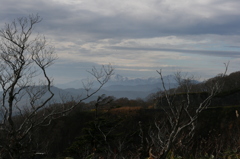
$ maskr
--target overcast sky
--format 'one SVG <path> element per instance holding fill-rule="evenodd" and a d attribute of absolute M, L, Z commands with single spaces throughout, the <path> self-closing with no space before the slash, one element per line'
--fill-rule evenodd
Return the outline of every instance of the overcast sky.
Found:
<path fill-rule="evenodd" d="M 49 71 L 54 78 L 56 83 L 63 83 L 86 77 L 85 70 L 90 70 L 92 66 L 96 66 L 110 63 L 114 66 L 116 74 L 120 74 L 129 77 L 144 77 L 157 76 L 156 69 L 162 69 L 164 75 L 170 74 L 179 71 L 185 72 L 206 78 L 212 77 L 220 73 L 224 72 L 224 63 L 230 61 L 229 69 L 229 73 L 240 70 L 240 0 L 123 0 L 0 0 L 0 27 L 6 22 L 10 22 L 15 18 L 38 13 L 44 20 L 36 26 L 35 31 L 45 35 L 50 44 L 54 46 L 58 59 Z"/>

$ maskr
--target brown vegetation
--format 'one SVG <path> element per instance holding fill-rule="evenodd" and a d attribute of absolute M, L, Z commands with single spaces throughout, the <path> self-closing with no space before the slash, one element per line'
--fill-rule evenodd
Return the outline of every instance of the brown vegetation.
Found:
<path fill-rule="evenodd" d="M 134 107 L 124 106 L 122 107 L 110 109 L 109 113 L 114 114 L 122 113 L 123 114 L 131 114 L 131 115 L 135 113 L 137 113 L 138 110 L 142 109 L 142 107 L 136 106 Z"/>

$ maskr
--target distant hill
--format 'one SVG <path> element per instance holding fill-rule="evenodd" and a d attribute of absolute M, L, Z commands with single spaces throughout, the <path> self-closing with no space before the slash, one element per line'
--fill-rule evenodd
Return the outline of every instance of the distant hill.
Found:
<path fill-rule="evenodd" d="M 140 98 L 145 99 L 149 94 L 157 92 L 162 89 L 162 85 L 159 77 L 141 78 L 132 78 L 124 77 L 118 74 L 111 77 L 111 78 L 106 84 L 96 95 L 106 94 L 108 96 L 113 96 L 117 98 L 128 97 L 126 98 L 133 99 Z M 69 92 L 69 94 L 76 94 L 77 92 L 81 92 L 84 90 L 81 90 L 83 80 L 76 80 L 74 81 L 62 84 L 58 84 L 55 86 L 65 91 Z M 166 76 L 163 78 L 167 88 L 172 88 L 176 87 L 176 82 L 173 75 L 168 75 L 170 76 Z"/>
<path fill-rule="evenodd" d="M 178 105 L 183 101 L 189 100 L 192 106 L 199 106 L 199 104 L 207 98 L 212 90 L 213 87 L 218 86 L 218 91 L 213 97 L 210 104 L 209 103 L 210 107 L 232 106 L 239 106 L 240 104 L 240 71 L 236 72 L 234 72 L 228 75 L 224 75 L 220 74 L 201 83 L 193 83 L 189 89 L 189 93 L 187 94 L 185 89 L 183 88 L 185 87 L 179 87 L 175 88 L 170 92 L 174 92 L 168 97 L 174 102 L 172 104 Z M 165 96 L 161 96 L 156 106 L 157 107 L 163 106 L 167 106 L 168 102 Z"/>
<path fill-rule="evenodd" d="M 147 85 L 156 84 L 161 82 L 159 77 L 141 78 L 132 78 L 124 77 L 118 74 L 114 75 L 113 75 L 110 80 L 106 83 L 105 87 L 116 85 L 126 86 L 130 86 Z M 87 81 L 84 79 L 82 80 L 77 80 L 65 83 L 59 84 L 54 85 L 59 88 L 65 89 L 68 88 L 82 88 L 82 82 Z M 165 83 L 169 83 L 174 84 L 176 83 L 175 79 L 173 75 L 168 75 L 163 77 Z"/>
<path fill-rule="evenodd" d="M 107 96 L 113 96 L 116 98 L 122 98 L 135 99 L 137 98 L 146 99 L 150 94 L 155 93 L 161 90 L 162 90 L 162 84 L 160 78 L 155 77 L 145 78 L 132 78 L 124 77 L 120 75 L 116 75 L 112 76 L 111 80 L 98 92 L 84 102 L 89 102 L 97 99 L 97 97 L 103 94 Z M 55 94 L 52 100 L 52 102 L 56 103 L 57 102 L 62 102 L 63 98 L 66 101 L 64 102 L 74 99 L 78 100 L 85 97 L 86 95 L 86 91 L 82 88 L 82 81 L 78 80 L 79 81 L 74 81 L 63 84 L 59 84 L 53 87 L 52 88 L 53 93 Z M 169 75 L 164 77 L 163 78 L 167 89 L 174 88 L 177 86 L 176 82 L 173 75 Z M 29 103 L 29 99 L 27 97 L 23 97 L 19 104 L 24 105 L 26 105 L 26 103 Z M 49 95 L 50 94 L 45 94 L 42 99 L 46 99 Z M 92 91 L 93 91 L 97 88 L 93 88 Z"/>

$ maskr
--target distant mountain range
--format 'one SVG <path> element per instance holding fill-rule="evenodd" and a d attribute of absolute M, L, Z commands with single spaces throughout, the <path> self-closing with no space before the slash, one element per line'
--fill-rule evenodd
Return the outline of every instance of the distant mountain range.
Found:
<path fill-rule="evenodd" d="M 159 77 L 141 78 L 132 78 L 124 77 L 118 74 L 114 75 L 113 75 L 110 80 L 106 83 L 105 87 L 115 85 L 133 86 L 142 85 L 147 85 L 152 84 L 161 83 L 160 79 Z M 56 87 L 64 89 L 69 88 L 82 88 L 82 82 L 85 81 L 84 79 L 82 80 L 77 80 L 61 84 L 56 84 Z M 168 75 L 163 77 L 165 83 L 176 83 L 175 79 L 173 75 Z"/>
<path fill-rule="evenodd" d="M 138 98 L 145 99 L 152 93 L 156 93 L 158 91 L 162 90 L 162 84 L 160 78 L 155 77 L 147 78 L 132 78 L 124 77 L 120 75 L 114 75 L 108 83 L 99 91 L 90 98 L 83 102 L 89 102 L 97 99 L 97 97 L 103 94 L 107 96 L 113 96 L 116 98 L 123 98 L 134 99 Z M 68 82 L 68 83 L 56 85 L 52 87 L 52 90 L 55 95 L 54 96 L 52 100 L 52 102 L 56 103 L 61 102 L 65 102 L 69 101 L 73 99 L 77 99 L 77 100 L 85 97 L 86 95 L 86 91 L 82 88 L 82 81 L 80 80 L 78 81 Z M 177 85 L 174 76 L 170 75 L 168 76 L 163 77 L 164 83 L 165 81 L 165 86 L 167 89 L 176 87 Z M 23 97 L 21 101 L 18 103 L 21 105 L 26 105 L 27 102 L 28 104 L 29 99 L 24 97 Z M 42 100 L 46 99 L 49 95 L 50 94 L 45 94 L 42 98 Z M 92 91 L 94 91 L 96 88 L 93 87 Z"/>
<path fill-rule="evenodd" d="M 149 94 L 154 93 L 162 89 L 162 84 L 160 80 L 161 79 L 156 77 L 144 78 L 132 78 L 124 77 L 118 74 L 113 76 L 112 76 L 110 80 L 108 82 L 96 95 L 97 96 L 103 94 L 107 95 L 108 96 L 113 96 L 117 98 L 128 97 L 126 98 L 133 99 L 140 98 L 145 99 Z M 69 94 L 73 94 L 74 96 L 78 93 L 82 93 L 85 91 L 81 88 L 82 86 L 82 81 L 80 80 L 70 82 L 56 85 L 56 87 L 62 91 L 66 92 Z M 169 75 L 164 77 L 163 78 L 167 88 L 171 88 L 176 87 L 176 82 L 173 75 Z"/>

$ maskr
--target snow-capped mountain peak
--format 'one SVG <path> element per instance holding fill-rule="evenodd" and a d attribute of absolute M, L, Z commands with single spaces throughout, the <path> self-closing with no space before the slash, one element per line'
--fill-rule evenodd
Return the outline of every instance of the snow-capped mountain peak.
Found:
<path fill-rule="evenodd" d="M 126 81 L 130 79 L 128 77 L 124 77 L 121 75 L 117 74 L 112 76 L 111 75 L 110 81 Z"/>
<path fill-rule="evenodd" d="M 146 85 L 160 83 L 161 81 L 160 77 L 156 77 L 142 78 L 131 78 L 122 76 L 122 75 L 117 74 L 112 76 L 111 76 L 110 80 L 105 84 L 105 86 L 116 85 L 131 86 L 142 85 Z M 76 80 L 74 81 L 62 84 L 55 85 L 58 87 L 61 88 L 81 88 L 82 84 L 82 80 Z M 176 82 L 173 75 L 167 75 L 169 76 L 164 76 L 163 79 L 165 83 L 174 83 Z"/>

